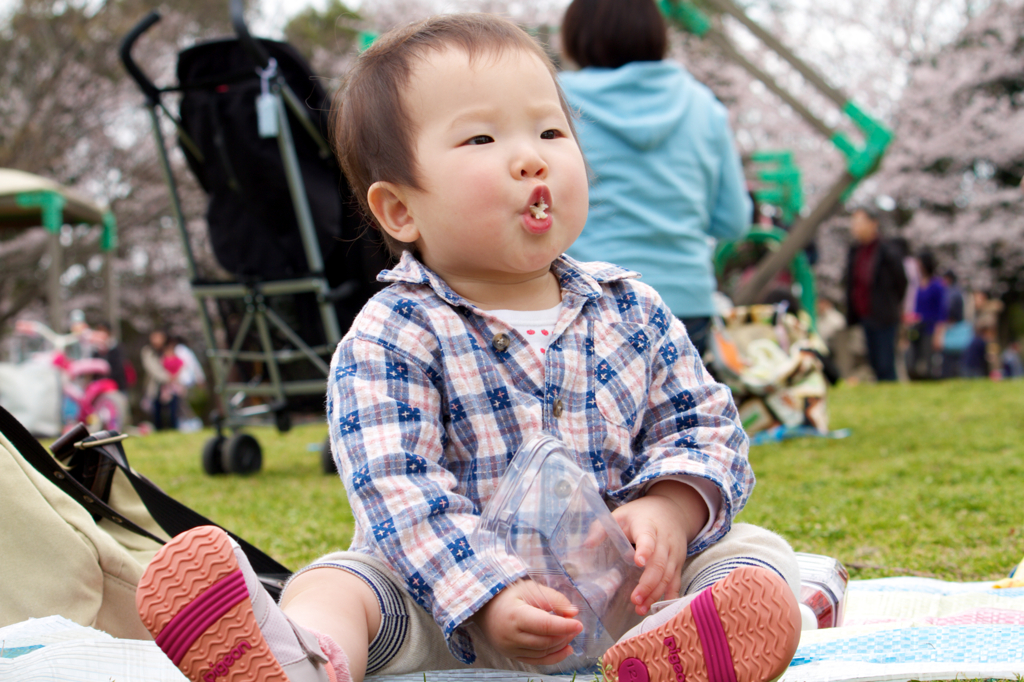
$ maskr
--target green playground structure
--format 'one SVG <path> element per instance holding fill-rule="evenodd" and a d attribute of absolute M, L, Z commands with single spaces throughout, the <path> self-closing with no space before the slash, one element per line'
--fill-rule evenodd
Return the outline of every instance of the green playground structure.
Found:
<path fill-rule="evenodd" d="M 796 257 L 813 238 L 819 226 L 862 180 L 876 170 L 893 136 L 892 132 L 865 112 L 847 96 L 832 86 L 779 41 L 750 18 L 730 0 L 700 0 L 707 9 L 734 17 L 767 47 L 784 59 L 812 85 L 835 104 L 861 132 L 863 139 L 859 146 L 844 132 L 826 124 L 771 76 L 747 59 L 718 28 L 702 8 L 686 0 L 658 0 L 661 11 L 671 23 L 688 32 L 711 41 L 727 56 L 760 81 L 836 147 L 846 157 L 846 168 L 807 215 L 799 217 L 788 233 L 759 263 L 752 277 L 741 286 L 735 295 L 735 302 L 741 305 L 756 302 L 765 287 L 784 269 L 791 266 Z M 760 171 L 760 178 L 774 185 L 770 191 L 779 193 L 766 200 L 781 207 L 785 215 L 799 216 L 803 200 L 799 187 L 799 172 L 792 164 L 792 157 L 785 158 L 786 152 L 766 152 L 754 156 L 755 161 L 776 164 L 774 169 Z M 796 171 L 796 192 L 793 187 L 793 171 Z M 777 239 L 778 235 L 766 239 Z"/>
<path fill-rule="evenodd" d="M 732 274 L 731 269 L 738 265 L 743 266 L 744 258 L 751 249 L 763 250 L 770 253 L 779 248 L 788 236 L 787 231 L 774 227 L 756 227 L 741 240 L 721 242 L 717 245 L 713 258 L 716 276 L 719 282 L 727 282 Z M 794 255 L 789 264 L 789 272 L 794 285 L 794 293 L 798 299 L 801 307 L 810 317 L 812 324 L 816 329 L 816 312 L 817 292 L 814 275 L 807 257 L 802 250 Z"/>
<path fill-rule="evenodd" d="M 774 205 L 781 210 L 782 222 L 788 226 L 802 213 L 803 199 L 800 169 L 794 164 L 792 151 L 756 151 L 748 160 L 757 166 L 754 175 L 761 184 L 752 191 L 758 203 Z M 789 234 L 786 230 L 772 226 L 754 225 L 746 236 L 738 240 L 718 243 L 713 256 L 716 277 L 724 291 L 733 291 L 737 272 L 756 263 L 761 255 L 778 250 Z M 808 313 L 812 326 L 816 329 L 816 288 L 814 275 L 806 251 L 796 251 L 788 266 L 793 285 L 793 293 L 799 301 L 800 307 Z"/>
<path fill-rule="evenodd" d="M 758 202 L 769 204 L 781 208 L 782 220 L 785 225 L 791 225 L 800 214 L 803 208 L 803 196 L 800 169 L 794 164 L 792 151 L 761 151 L 753 153 L 749 161 L 758 165 L 755 175 L 762 185 L 754 189 L 754 195 Z"/>
<path fill-rule="evenodd" d="M 107 289 L 107 317 L 116 334 L 119 327 L 119 312 L 117 304 L 116 278 L 111 264 L 117 244 L 116 222 L 113 214 L 85 195 L 45 178 L 18 170 L 2 168 L 0 172 L 0 226 L 14 228 L 44 227 L 49 234 L 48 255 L 51 261 L 47 271 L 47 305 L 51 329 L 58 333 L 66 330 L 67 326 L 62 305 L 62 286 L 60 280 L 63 269 L 63 249 L 60 238 L 63 225 L 95 225 L 100 229 L 99 244 L 103 256 L 104 278 Z"/>

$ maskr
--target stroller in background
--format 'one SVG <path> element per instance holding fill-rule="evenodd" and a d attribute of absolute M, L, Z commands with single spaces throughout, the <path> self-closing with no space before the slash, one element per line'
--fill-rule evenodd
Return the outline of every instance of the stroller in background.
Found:
<path fill-rule="evenodd" d="M 323 410 L 330 355 L 364 302 L 379 288 L 374 276 L 388 263 L 383 249 L 362 234 L 362 223 L 351 199 L 351 193 L 326 142 L 328 95 L 303 58 L 289 44 L 251 37 L 244 22 L 242 0 L 230 0 L 231 19 L 238 37 L 199 43 L 178 54 L 177 85 L 158 89 L 131 57 L 132 45 L 161 18 L 157 11 L 148 15 L 124 37 L 120 52 L 121 61 L 144 94 L 186 259 L 192 292 L 197 301 L 216 393 L 223 410 L 212 415 L 217 434 L 203 445 L 202 464 L 207 474 L 255 472 L 263 465 L 259 442 L 240 428 L 252 422 L 273 422 L 282 433 L 291 427 L 290 411 L 298 408 Z M 200 279 L 161 129 L 159 109 L 174 123 L 188 165 L 209 197 L 207 221 L 213 255 L 235 281 L 215 281 Z M 168 110 L 161 98 L 168 93 L 181 93 L 178 118 Z M 324 472 L 335 471 L 327 442 L 320 452 Z"/>

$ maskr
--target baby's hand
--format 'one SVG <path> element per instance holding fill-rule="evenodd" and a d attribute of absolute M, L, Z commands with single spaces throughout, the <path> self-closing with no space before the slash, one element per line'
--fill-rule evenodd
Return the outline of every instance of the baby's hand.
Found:
<path fill-rule="evenodd" d="M 474 617 L 489 642 L 501 653 L 520 662 L 535 665 L 551 665 L 563 660 L 573 653 L 569 644 L 583 629 L 583 624 L 573 618 L 579 611 L 565 596 L 538 583 L 520 581 L 502 591 L 487 603 Z M 548 604 L 536 598 L 538 593 L 544 597 Z M 545 611 L 549 603 L 555 613 Z"/>
<path fill-rule="evenodd" d="M 693 487 L 677 481 L 662 481 L 652 486 L 645 495 L 614 510 L 612 514 L 635 549 L 635 563 L 644 569 L 638 585 L 630 596 L 638 615 L 646 615 L 654 602 L 678 597 L 681 584 L 681 572 L 686 559 L 689 539 L 703 527 L 707 520 L 707 505 Z"/>

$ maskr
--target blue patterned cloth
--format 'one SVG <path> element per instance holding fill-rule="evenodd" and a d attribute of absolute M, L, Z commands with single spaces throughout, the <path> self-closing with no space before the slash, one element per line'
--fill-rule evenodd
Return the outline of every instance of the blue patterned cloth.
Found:
<path fill-rule="evenodd" d="M 884 664 L 937 662 L 952 663 L 996 663 L 1024 661 L 1024 628 L 1013 625 L 973 625 L 957 626 L 909 628 L 883 631 L 800 647 L 790 667 L 821 661 L 851 661 Z"/>
<path fill-rule="evenodd" d="M 463 623 L 506 585 L 473 550 L 468 540 L 484 507 L 517 449 L 534 434 L 547 432 L 564 442 L 607 500 L 620 504 L 640 496 L 653 481 L 668 476 L 694 476 L 713 482 L 722 492 L 718 514 L 709 530 L 689 545 L 692 554 L 721 539 L 748 498 L 755 481 L 747 458 L 748 444 L 729 391 L 709 376 L 683 329 L 652 288 L 634 280 L 636 274 L 605 263 L 580 263 L 563 256 L 551 265 L 562 289 L 562 308 L 547 355 L 539 356 L 515 330 L 456 294 L 436 275 L 406 252 L 398 266 L 378 277 L 393 284 L 368 301 L 334 355 L 328 384 L 327 409 L 332 444 L 356 522 L 351 550 L 377 556 L 404 580 L 410 595 L 437 620 L 455 657 L 469 664 L 476 658 Z"/>

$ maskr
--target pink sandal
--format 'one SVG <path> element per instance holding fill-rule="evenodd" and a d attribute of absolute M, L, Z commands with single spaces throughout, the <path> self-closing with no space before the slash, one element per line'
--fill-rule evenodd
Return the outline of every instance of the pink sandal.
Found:
<path fill-rule="evenodd" d="M 193 682 L 271 682 L 334 681 L 333 671 L 320 650 L 315 635 L 294 626 L 278 610 L 273 621 L 277 637 L 282 640 L 291 661 L 280 662 L 265 639 L 261 626 L 266 626 L 269 611 L 277 609 L 269 595 L 263 592 L 258 617 L 245 579 L 256 580 L 248 561 L 241 567 L 230 537 L 218 527 L 206 526 L 192 529 L 177 536 L 161 549 L 147 567 L 137 589 L 136 604 L 143 623 L 153 635 L 157 644 L 179 669 Z"/>
<path fill-rule="evenodd" d="M 799 644 L 801 619 L 796 598 L 786 581 L 770 570 L 743 566 L 700 593 L 668 621 L 654 629 L 619 641 L 605 653 L 602 661 L 606 679 L 616 682 L 765 682 L 781 676 L 788 666 Z"/>

